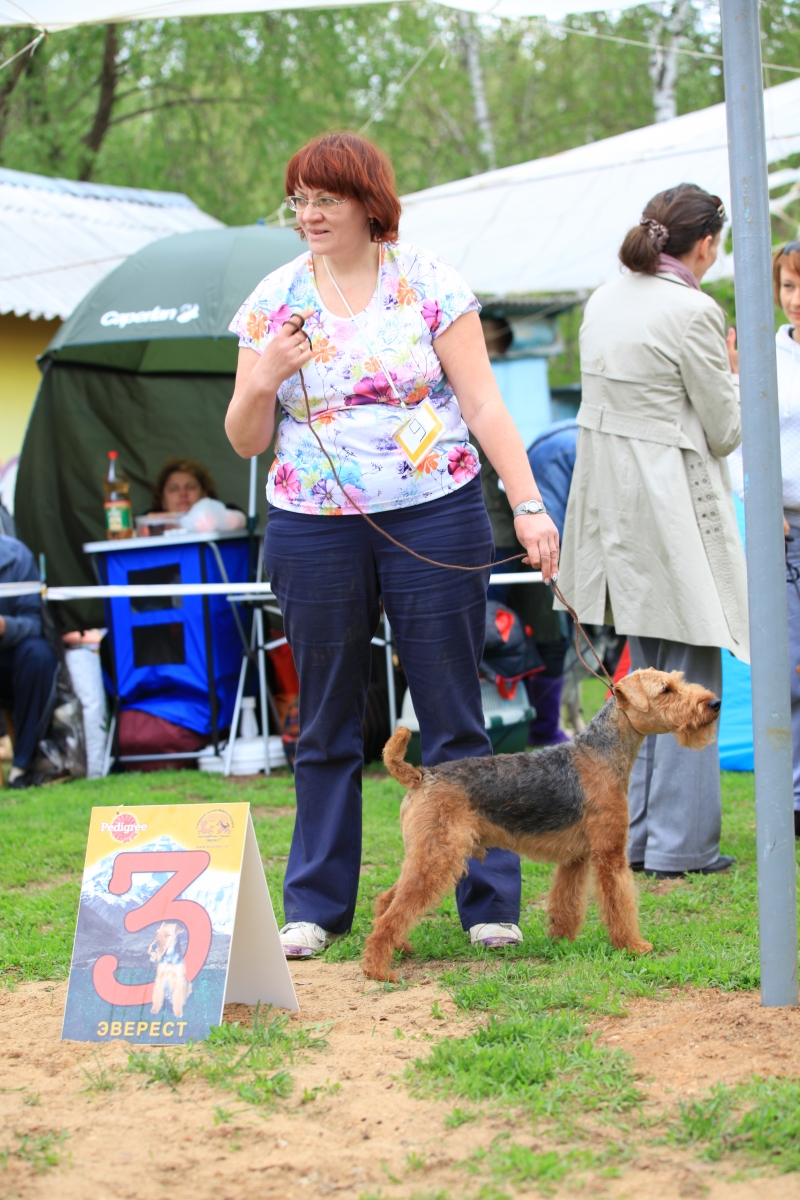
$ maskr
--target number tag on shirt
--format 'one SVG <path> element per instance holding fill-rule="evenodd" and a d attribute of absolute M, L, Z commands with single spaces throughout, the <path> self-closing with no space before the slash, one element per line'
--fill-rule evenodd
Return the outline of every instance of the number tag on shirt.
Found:
<path fill-rule="evenodd" d="M 415 408 L 413 414 L 394 435 L 396 440 L 412 464 L 416 465 L 436 442 L 445 427 L 443 422 L 433 408 L 430 402 L 426 401 Z"/>

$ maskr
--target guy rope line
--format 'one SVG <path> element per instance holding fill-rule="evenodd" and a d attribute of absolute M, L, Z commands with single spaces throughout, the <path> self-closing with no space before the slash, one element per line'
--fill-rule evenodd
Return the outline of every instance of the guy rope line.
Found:
<path fill-rule="evenodd" d="M 46 33 L 43 29 L 34 39 L 24 46 L 14 54 L 0 62 L 0 70 L 4 69 L 29 50 L 32 57 L 40 42 L 46 37 Z"/>

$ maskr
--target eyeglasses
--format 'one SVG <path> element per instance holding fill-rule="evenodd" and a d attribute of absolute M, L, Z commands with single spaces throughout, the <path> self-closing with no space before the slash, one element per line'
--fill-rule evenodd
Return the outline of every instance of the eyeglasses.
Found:
<path fill-rule="evenodd" d="M 295 212 L 306 207 L 310 204 L 317 209 L 324 211 L 333 211 L 341 205 L 347 202 L 347 198 L 340 199 L 328 196 L 324 196 L 315 200 L 311 200 L 302 196 L 291 196 L 285 198 L 283 204 Z"/>
<path fill-rule="evenodd" d="M 781 255 L 788 255 L 794 252 L 800 251 L 800 241 L 793 241 L 786 244 L 786 246 L 781 250 Z"/>

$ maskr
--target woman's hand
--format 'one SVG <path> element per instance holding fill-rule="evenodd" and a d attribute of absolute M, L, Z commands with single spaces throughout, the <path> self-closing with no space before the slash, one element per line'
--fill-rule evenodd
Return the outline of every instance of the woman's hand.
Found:
<path fill-rule="evenodd" d="M 282 383 L 294 374 L 309 360 L 311 351 L 309 338 L 302 328 L 302 321 L 314 310 L 307 310 L 302 314 L 292 314 L 270 341 L 262 355 L 251 349 L 240 349 L 234 393 L 227 412 L 225 424 L 226 433 L 235 451 L 242 457 L 251 457 L 265 451 L 272 441 L 277 413 L 277 392 Z"/>
<path fill-rule="evenodd" d="M 737 374 L 739 370 L 738 355 L 738 351 L 736 348 L 736 331 L 733 327 L 728 330 L 726 338 L 728 356 L 732 373 Z"/>
<path fill-rule="evenodd" d="M 558 532 L 551 518 L 545 514 L 516 516 L 514 523 L 517 536 L 519 541 L 526 551 L 528 556 L 522 561 L 529 564 L 534 568 L 540 568 L 545 584 L 558 577 L 559 548 L 559 537 Z"/>
<path fill-rule="evenodd" d="M 301 314 L 293 314 L 270 340 L 254 371 L 265 384 L 269 381 L 270 390 L 277 391 L 281 384 L 293 375 L 307 363 L 311 356 L 311 344 L 308 336 L 302 327 L 303 323 L 313 310 L 307 310 Z"/>

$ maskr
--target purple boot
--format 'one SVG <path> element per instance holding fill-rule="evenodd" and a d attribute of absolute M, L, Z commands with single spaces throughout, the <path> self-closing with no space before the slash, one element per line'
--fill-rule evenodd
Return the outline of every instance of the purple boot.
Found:
<path fill-rule="evenodd" d="M 529 724 L 528 745 L 532 747 L 540 747 L 561 744 L 570 740 L 568 736 L 560 727 L 560 704 L 564 677 L 548 678 L 540 674 L 531 676 L 524 681 L 531 705 L 536 710 L 536 718 Z"/>

